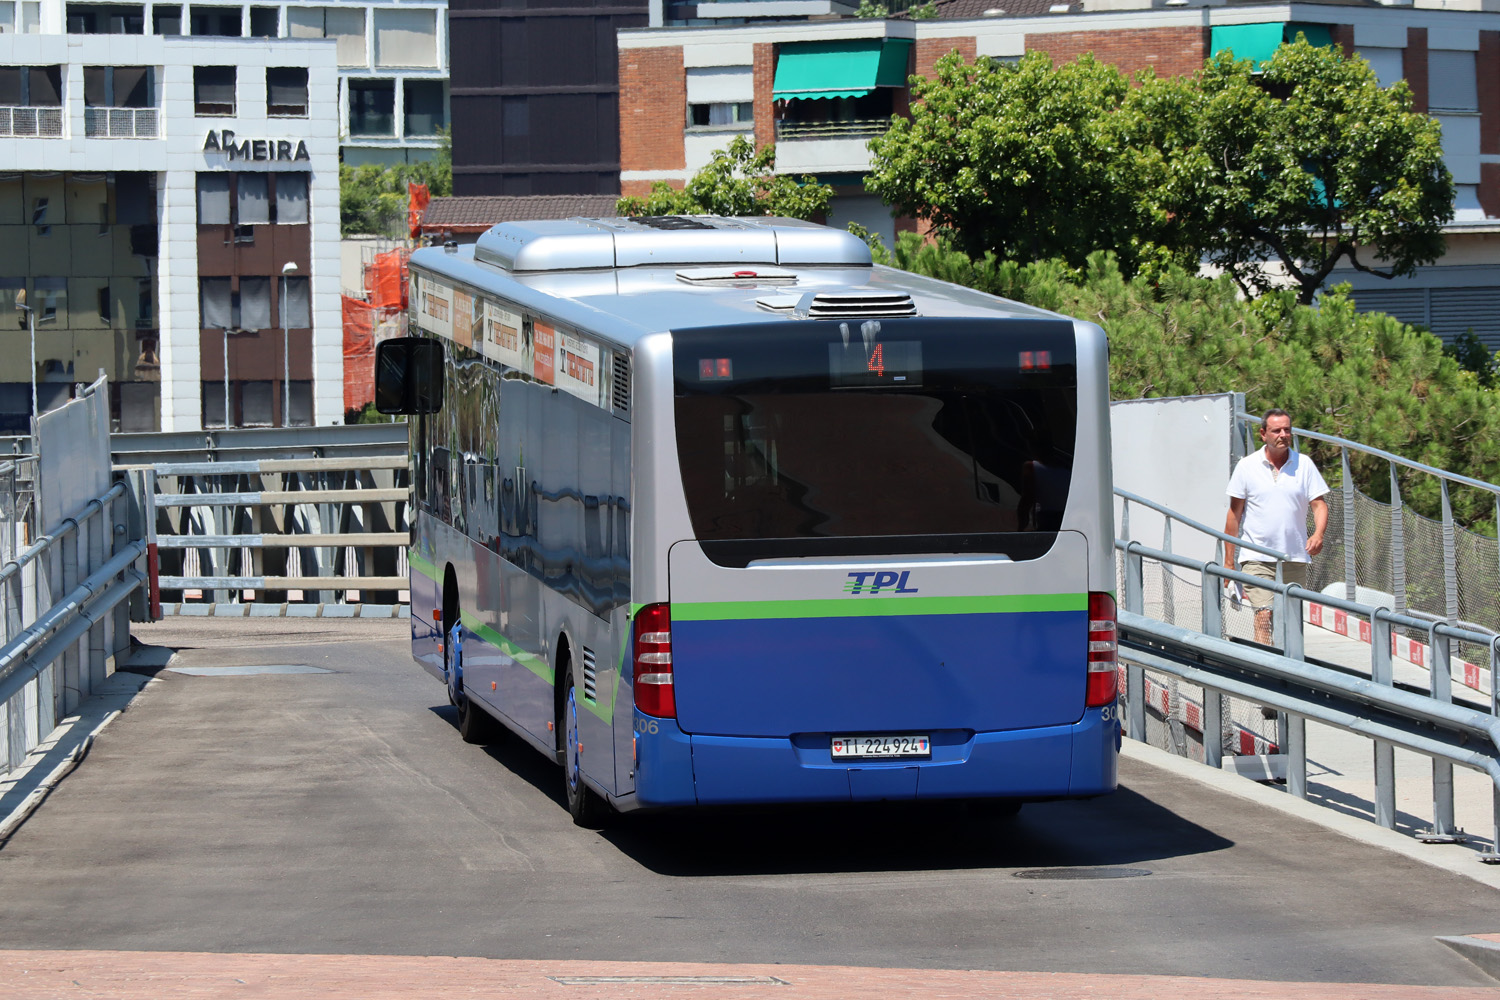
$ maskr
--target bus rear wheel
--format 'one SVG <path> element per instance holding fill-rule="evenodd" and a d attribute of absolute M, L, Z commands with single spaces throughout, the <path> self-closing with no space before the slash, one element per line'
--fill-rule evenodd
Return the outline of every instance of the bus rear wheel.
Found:
<path fill-rule="evenodd" d="M 581 773 L 581 754 L 577 699 L 570 664 L 564 662 L 563 667 L 566 671 L 565 689 L 562 708 L 564 718 L 562 727 L 565 743 L 563 758 L 565 789 L 569 810 L 575 824 L 588 829 L 603 828 L 611 810 L 607 803 L 584 782 Z"/>

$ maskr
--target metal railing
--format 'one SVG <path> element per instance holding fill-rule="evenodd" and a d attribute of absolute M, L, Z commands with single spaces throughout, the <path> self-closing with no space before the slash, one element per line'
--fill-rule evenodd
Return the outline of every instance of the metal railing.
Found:
<path fill-rule="evenodd" d="M 1496 679 L 1500 672 L 1491 670 L 1487 712 L 1453 704 L 1451 648 L 1459 642 L 1488 647 L 1492 663 L 1500 648 L 1500 635 L 1315 592 L 1296 585 L 1257 578 L 1222 566 L 1222 544 L 1237 540 L 1134 495 L 1121 493 L 1126 502 L 1145 504 L 1168 518 L 1215 537 L 1217 561 L 1203 561 L 1170 552 L 1170 533 L 1161 550 L 1124 537 L 1115 541 L 1123 562 L 1122 660 L 1126 665 L 1125 720 L 1128 736 L 1146 738 L 1146 669 L 1203 687 L 1204 764 L 1221 766 L 1224 698 L 1230 696 L 1285 712 L 1280 742 L 1286 755 L 1288 791 L 1307 798 L 1306 720 L 1310 719 L 1375 740 L 1374 814 L 1381 827 L 1394 828 L 1396 818 L 1394 748 L 1398 746 L 1433 758 L 1433 824 L 1421 839 L 1437 842 L 1459 838 L 1454 819 L 1453 768 L 1455 764 L 1489 773 L 1494 785 L 1494 842 L 1480 860 L 1500 863 L 1500 693 Z M 1305 661 L 1302 627 L 1304 599 L 1368 621 L 1370 628 L 1368 679 Z M 1224 580 L 1272 590 L 1274 633 L 1280 651 L 1268 651 L 1225 641 L 1222 600 Z M 1171 579 L 1170 566 L 1199 576 L 1198 631 L 1145 617 L 1145 564 L 1148 559 L 1163 569 L 1163 579 Z M 1392 651 L 1395 628 L 1425 632 L 1432 653 L 1426 694 L 1396 688 Z M 1167 618 L 1178 614 L 1173 594 L 1164 603 Z"/>
<path fill-rule="evenodd" d="M 0 714 L 6 739 L 0 742 L 0 773 L 12 769 L 107 676 L 108 659 L 129 644 L 127 597 L 146 583 L 148 575 L 135 566 L 148 552 L 144 539 L 124 540 L 126 525 L 117 508 L 125 503 L 126 485 L 117 484 L 70 515 L 0 569 L 0 609 L 6 642 L 0 648 Z"/>
<path fill-rule="evenodd" d="M 156 138 L 159 134 L 159 110 L 155 108 L 130 108 L 86 107 L 84 113 L 85 136 L 89 138 Z"/>
<path fill-rule="evenodd" d="M 161 601 L 168 611 L 189 603 L 337 604 L 358 601 L 383 605 L 398 604 L 408 584 L 405 556 L 409 541 L 406 436 L 405 425 L 357 425 L 268 431 L 235 431 L 210 434 L 136 436 L 128 442 L 112 439 L 117 465 L 142 475 L 155 515 L 154 543 L 160 567 L 157 579 Z M 120 460 L 169 455 L 184 455 L 188 458 L 124 465 Z M 236 457 L 258 453 L 277 457 Z"/>
<path fill-rule="evenodd" d="M 890 117 L 885 118 L 842 121 L 816 122 L 796 122 L 780 121 L 776 123 L 776 135 L 778 140 L 791 139 L 825 139 L 870 137 L 883 134 L 890 128 Z"/>
<path fill-rule="evenodd" d="M 0 136 L 58 138 L 63 137 L 63 109 L 59 107 L 36 107 L 0 106 Z"/>
<path fill-rule="evenodd" d="M 1364 455 L 1387 464 L 1389 474 L 1390 506 L 1395 513 L 1391 520 L 1389 550 L 1391 594 L 1396 609 L 1413 614 L 1409 593 L 1408 543 L 1404 521 L 1400 469 L 1432 477 L 1439 482 L 1442 565 L 1442 617 L 1451 622 L 1461 619 L 1457 540 L 1460 529 L 1455 522 L 1450 487 L 1461 486 L 1487 493 L 1491 500 L 1497 524 L 1500 528 L 1500 485 L 1461 475 L 1335 436 L 1293 427 L 1293 438 L 1320 442 L 1338 448 L 1341 474 L 1343 575 L 1346 599 L 1354 600 L 1359 576 L 1355 485 L 1350 466 L 1350 453 Z M 1251 429 L 1261 423 L 1261 418 L 1238 409 L 1234 416 L 1249 443 Z M 1500 582 L 1500 544 L 1496 544 L 1492 566 Z M 1493 606 L 1493 587 L 1481 598 Z M 1436 607 L 1422 610 L 1424 617 L 1439 613 Z"/>

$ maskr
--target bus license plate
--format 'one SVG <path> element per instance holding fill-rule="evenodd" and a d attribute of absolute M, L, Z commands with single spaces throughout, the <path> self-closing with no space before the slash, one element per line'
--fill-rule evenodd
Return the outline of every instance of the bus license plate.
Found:
<path fill-rule="evenodd" d="M 930 738 L 925 735 L 851 735 L 831 737 L 831 750 L 833 759 L 860 758 L 931 758 Z"/>

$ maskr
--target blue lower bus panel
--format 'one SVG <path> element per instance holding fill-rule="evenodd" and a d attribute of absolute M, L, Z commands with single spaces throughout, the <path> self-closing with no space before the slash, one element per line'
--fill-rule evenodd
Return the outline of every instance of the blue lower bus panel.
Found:
<path fill-rule="evenodd" d="M 1115 791 L 1120 731 L 1115 706 L 1088 710 L 1077 724 L 977 734 L 964 731 L 931 732 L 932 759 L 834 761 L 826 733 L 789 739 L 695 736 L 682 733 L 674 720 L 658 719 L 636 713 L 636 797 L 642 807 L 747 803 L 864 801 L 989 797 L 1040 798 L 1093 796 Z"/>

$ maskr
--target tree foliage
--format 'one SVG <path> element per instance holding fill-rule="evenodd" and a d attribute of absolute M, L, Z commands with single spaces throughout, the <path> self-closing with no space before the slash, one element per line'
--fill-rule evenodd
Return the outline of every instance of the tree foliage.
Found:
<path fill-rule="evenodd" d="M 393 166 L 365 165 L 357 167 L 340 164 L 341 235 L 372 235 L 405 238 L 407 234 L 408 183 L 426 184 L 432 197 L 447 196 L 452 194 L 452 158 L 451 137 L 445 130 L 439 149 L 432 160 Z"/>
<path fill-rule="evenodd" d="M 1135 138 L 1144 128 L 1130 96 L 1130 82 L 1117 68 L 1087 55 L 1054 68 L 1047 54 L 1033 51 L 1012 65 L 983 59 L 970 63 L 954 52 L 937 60 L 932 78 L 914 79 L 911 118 L 894 118 L 888 132 L 870 142 L 872 167 L 867 184 L 900 214 L 926 219 L 954 246 L 974 256 L 990 251 L 1006 259 L 1036 260 L 1057 257 L 1079 266 L 1096 247 L 1111 247 L 1132 270 L 1154 241 L 1150 202 L 1140 193 L 1160 185 L 1160 157 L 1145 152 Z"/>
<path fill-rule="evenodd" d="M 1330 290 L 1315 307 L 1301 304 L 1292 290 L 1272 291 L 1255 300 L 1245 301 L 1228 275 L 1210 281 L 1175 265 L 1164 266 L 1154 277 L 1127 277 L 1112 253 L 1097 251 L 1078 269 L 1058 259 L 1022 263 L 988 254 L 975 258 L 906 233 L 885 259 L 896 266 L 1099 323 L 1110 337 L 1112 397 L 1118 399 L 1243 391 L 1251 413 L 1279 405 L 1289 411 L 1296 426 L 1344 437 L 1424 463 L 1490 482 L 1500 482 L 1500 394 L 1457 363 L 1435 336 L 1385 315 L 1356 313 L 1345 285 Z M 1389 468 L 1382 462 L 1352 455 L 1352 472 L 1360 487 L 1379 500 L 1389 498 Z M 1434 517 L 1439 509 L 1438 485 L 1428 476 L 1402 480 L 1403 499 Z M 1454 494 L 1455 515 L 1470 524 L 1487 524 L 1495 514 L 1490 496 Z M 1338 454 L 1311 442 L 1308 449 L 1325 472 L 1339 470 Z"/>
<path fill-rule="evenodd" d="M 1177 85 L 1183 112 L 1156 134 L 1171 166 L 1163 201 L 1180 225 L 1174 238 L 1203 252 L 1209 262 L 1227 270 L 1246 292 L 1259 293 L 1277 284 L 1277 266 L 1293 279 L 1301 302 L 1308 303 L 1339 264 L 1388 277 L 1403 276 L 1443 255 L 1442 225 L 1452 218 L 1453 184 L 1443 159 L 1440 123 L 1412 110 L 1411 94 L 1404 81 L 1383 90 L 1367 61 L 1345 58 L 1338 49 L 1312 46 L 1300 37 L 1295 44 L 1281 46 L 1254 80 L 1249 60 L 1233 61 L 1227 52 L 1208 62 L 1198 76 Z"/>
<path fill-rule="evenodd" d="M 872 141 L 870 188 L 901 213 L 929 220 L 941 236 L 971 256 L 992 252 L 1004 259 L 1039 260 L 1057 257 L 1079 268 L 1096 248 L 1112 249 L 1126 274 L 1206 261 L 1225 269 L 1247 294 L 1291 283 L 1306 304 L 1339 264 L 1387 276 L 1405 275 L 1443 253 L 1442 224 L 1452 217 L 1453 186 L 1443 162 L 1438 123 L 1414 111 L 1404 83 L 1382 90 L 1367 63 L 1300 40 L 1281 47 L 1256 79 L 1249 64 L 1222 53 L 1194 76 L 1158 79 L 1147 70 L 1133 80 L 1089 55 L 1054 67 L 1045 53 L 1033 52 L 1016 63 L 966 62 L 955 53 L 938 60 L 933 77 L 915 82 L 911 118 L 894 119 L 888 133 Z"/>
<path fill-rule="evenodd" d="M 697 172 L 680 191 L 663 182 L 656 182 L 648 196 L 620 198 L 615 209 L 622 216 L 703 215 L 741 216 L 772 215 L 811 220 L 827 214 L 833 189 L 808 176 L 798 179 L 774 173 L 775 145 L 767 145 L 757 153 L 752 142 L 743 135 L 734 138 L 726 149 L 713 152 L 710 162 Z"/>

